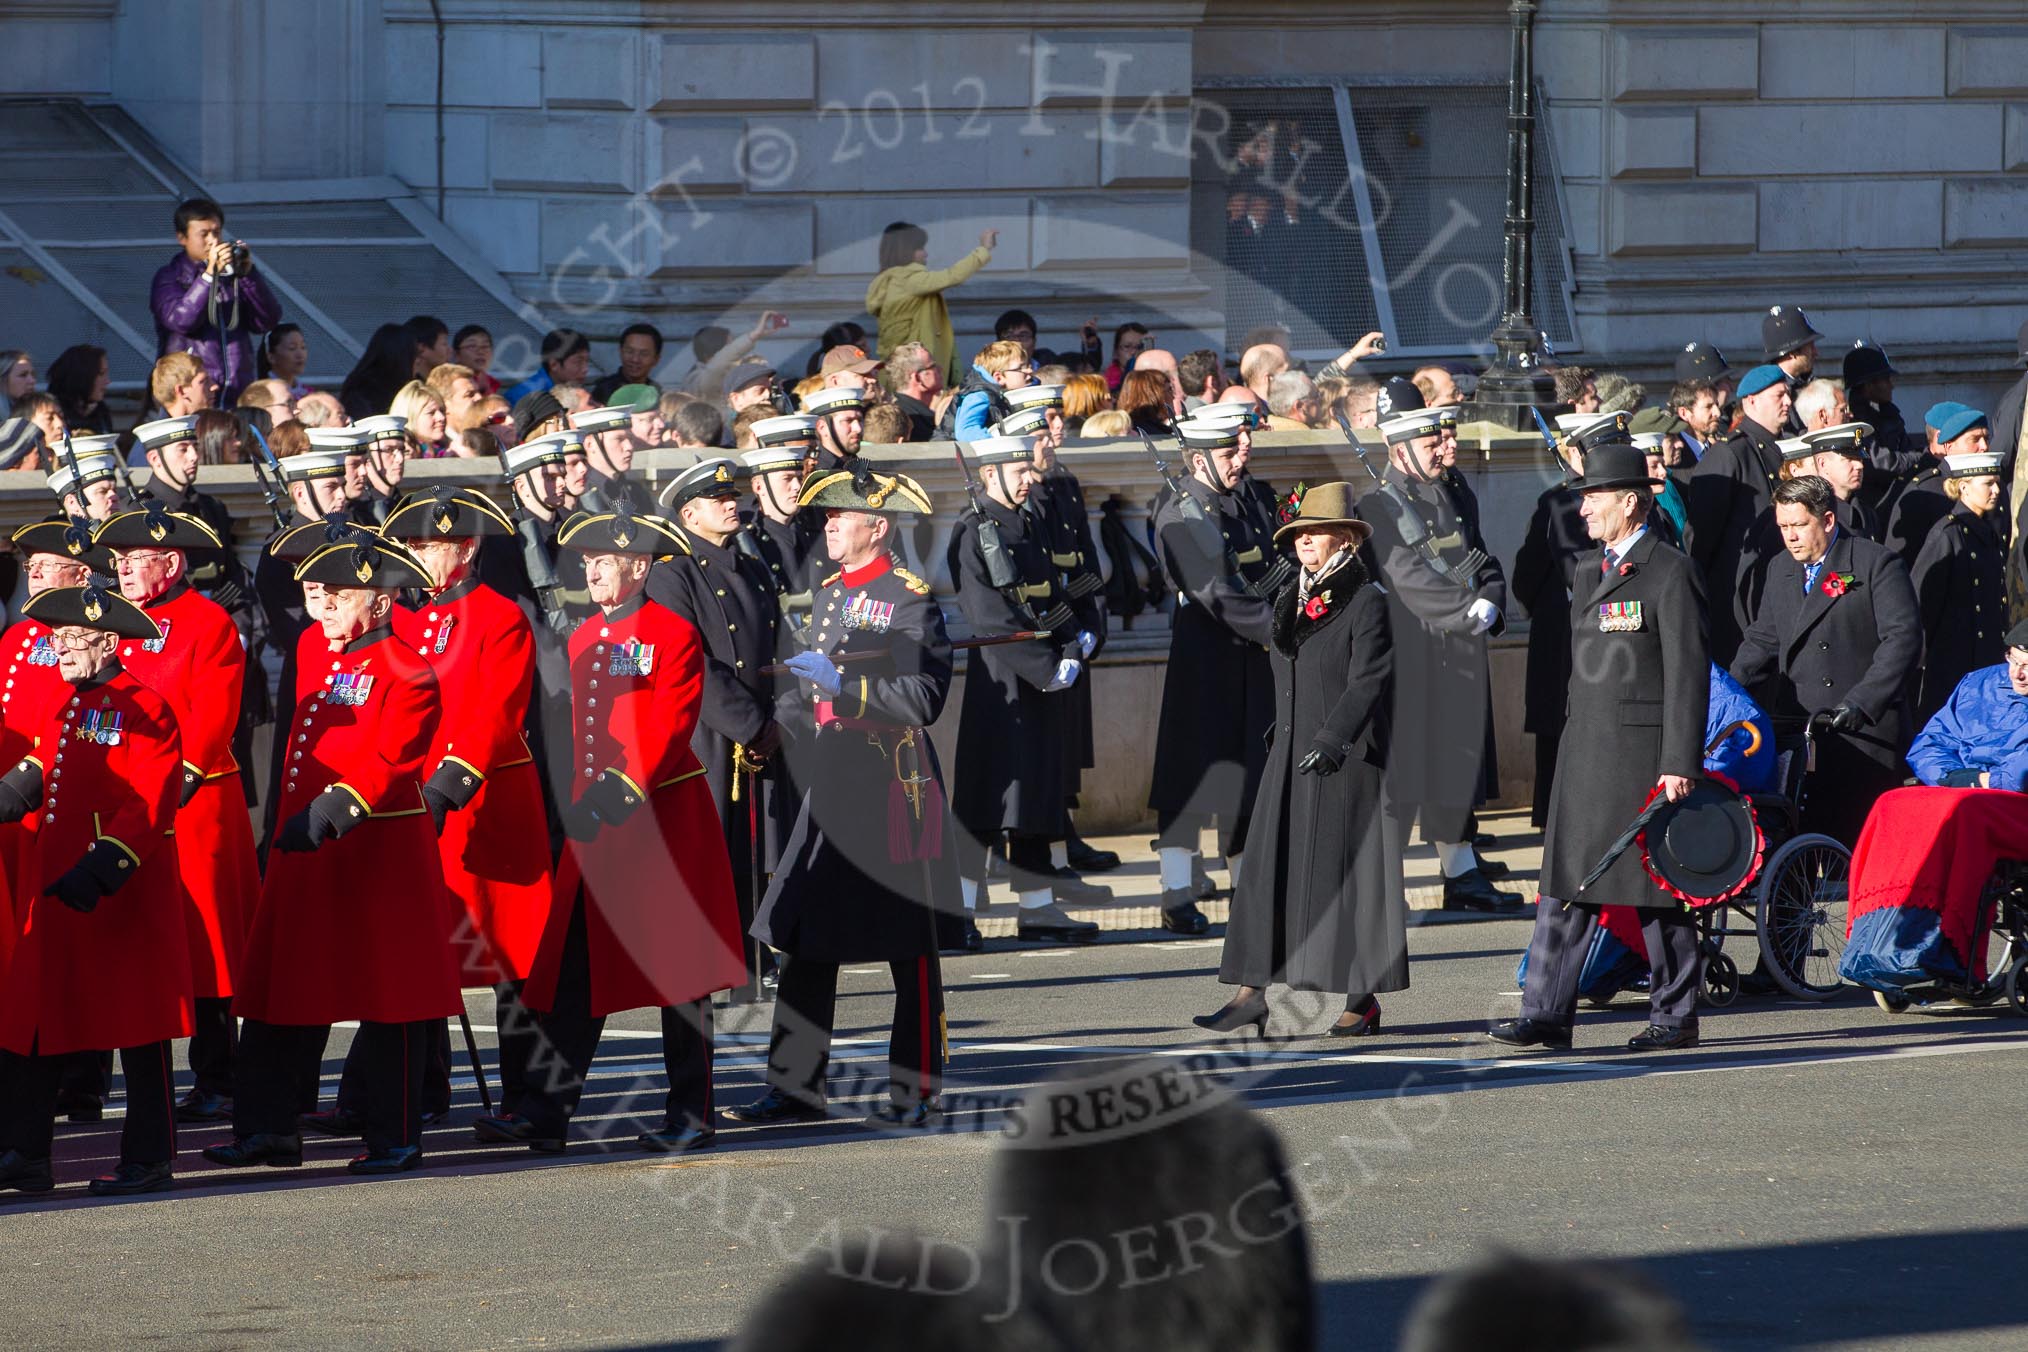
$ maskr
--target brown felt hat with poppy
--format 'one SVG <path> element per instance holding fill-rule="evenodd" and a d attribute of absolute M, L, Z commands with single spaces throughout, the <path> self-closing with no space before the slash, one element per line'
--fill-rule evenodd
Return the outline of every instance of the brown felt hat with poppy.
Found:
<path fill-rule="evenodd" d="M 1354 515 L 1356 498 L 1352 486 L 1345 482 L 1328 482 L 1311 487 L 1304 494 L 1296 513 L 1277 529 L 1274 539 L 1277 546 L 1284 544 L 1293 535 L 1326 527 L 1342 528 L 1350 532 L 1355 547 L 1371 535 L 1371 527 Z"/>

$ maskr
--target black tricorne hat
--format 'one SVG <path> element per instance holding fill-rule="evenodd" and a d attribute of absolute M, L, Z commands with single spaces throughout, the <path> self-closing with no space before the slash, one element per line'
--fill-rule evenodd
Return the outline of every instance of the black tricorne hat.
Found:
<path fill-rule="evenodd" d="M 1632 489 L 1637 488 L 1653 489 L 1663 481 L 1649 475 L 1646 453 L 1626 440 L 1603 444 L 1585 454 L 1586 474 L 1563 485 L 1568 491 L 1579 492 L 1616 488 Z"/>
<path fill-rule="evenodd" d="M 1657 808 L 1640 837 L 1644 868 L 1662 889 L 1694 907 L 1725 901 L 1745 888 L 1758 873 L 1765 843 L 1749 801 L 1730 784 L 1706 776 L 1695 781 L 1686 797 Z"/>
<path fill-rule="evenodd" d="M 51 588 L 28 599 L 21 610 L 24 615 L 39 620 L 51 627 L 78 626 L 112 633 L 121 637 L 148 640 L 161 639 L 161 631 L 149 615 L 115 590 L 88 585 L 80 587 Z"/>
<path fill-rule="evenodd" d="M 628 553 L 654 556 L 688 552 L 688 546 L 676 527 L 659 517 L 634 513 L 624 503 L 619 510 L 597 514 L 578 512 L 564 523 L 556 540 L 560 547 L 583 553 Z"/>
<path fill-rule="evenodd" d="M 329 587 L 389 589 L 435 587 L 435 582 L 427 567 L 405 547 L 366 531 L 325 545 L 310 555 L 294 570 L 297 582 L 317 582 Z"/>
<path fill-rule="evenodd" d="M 340 510 L 317 519 L 290 527 L 280 532 L 268 542 L 265 552 L 280 560 L 298 562 L 328 545 L 346 539 L 371 536 L 372 532 Z"/>
<path fill-rule="evenodd" d="M 440 486 L 430 490 L 410 492 L 401 499 L 382 524 L 381 533 L 391 539 L 466 538 L 513 534 L 512 520 L 486 495 L 471 487 Z"/>
<path fill-rule="evenodd" d="M 89 565 L 95 573 L 112 574 L 114 568 L 109 551 L 94 542 L 91 523 L 83 518 L 35 521 L 18 529 L 10 536 L 20 555 L 46 554 Z"/>
<path fill-rule="evenodd" d="M 187 514 L 171 512 L 161 501 L 148 501 L 146 508 L 119 513 L 98 526 L 94 534 L 94 543 L 112 549 L 217 549 L 223 543 L 213 528 L 201 519 Z"/>

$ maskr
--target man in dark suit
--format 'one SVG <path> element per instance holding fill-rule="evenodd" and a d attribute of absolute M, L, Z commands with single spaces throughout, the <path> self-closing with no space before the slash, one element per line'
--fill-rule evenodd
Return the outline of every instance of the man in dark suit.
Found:
<path fill-rule="evenodd" d="M 1520 1018 L 1492 1023 L 1488 1036 L 1507 1045 L 1570 1047 L 1580 971 L 1603 905 L 1638 907 L 1651 968 L 1650 1026 L 1628 1044 L 1642 1051 L 1694 1047 L 1701 962 L 1696 922 L 1647 874 L 1638 855 L 1627 851 L 1580 897 L 1579 884 L 1655 791 L 1681 800 L 1700 774 L 1709 691 L 1709 663 L 1703 602 L 1691 563 L 1648 527 L 1653 488 L 1644 453 L 1623 440 L 1594 445 L 1586 453 L 1586 475 L 1574 482 L 1588 534 L 1599 546 L 1579 559 L 1569 611 L 1571 640 L 1569 711 L 1545 837 L 1541 895 L 1529 953 Z"/>
<path fill-rule="evenodd" d="M 1690 529 L 1690 551 L 1704 582 L 1709 605 L 1712 658 L 1724 665 L 1732 659 L 1747 621 L 1740 589 L 1743 578 L 1755 584 L 1766 561 L 1779 551 L 1779 541 L 1754 527 L 1768 508 L 1782 462 L 1777 439 L 1790 414 L 1793 390 L 1780 367 L 1764 364 L 1745 373 L 1737 389 L 1743 416 L 1731 438 L 1709 449 L 1691 476 L 1686 495 Z"/>
<path fill-rule="evenodd" d="M 1813 714 L 1830 714 L 1830 733 L 1819 737 L 1816 763 L 1802 802 L 1802 826 L 1852 845 L 1876 797 L 1900 783 L 1911 735 L 1907 688 L 1923 654 L 1920 613 L 1906 567 L 1894 552 L 1837 528 L 1834 495 L 1828 483 L 1813 474 L 1783 482 L 1775 493 L 1775 521 L 1787 553 L 1770 566 L 1764 602 L 1730 669 L 1775 719 L 1777 734 L 1796 733 Z"/>

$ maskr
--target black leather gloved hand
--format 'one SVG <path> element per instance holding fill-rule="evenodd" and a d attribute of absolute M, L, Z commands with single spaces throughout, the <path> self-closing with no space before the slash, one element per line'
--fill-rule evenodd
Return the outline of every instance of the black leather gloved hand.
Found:
<path fill-rule="evenodd" d="M 365 820 L 365 813 L 352 796 L 342 790 L 333 789 L 324 791 L 307 809 L 284 824 L 275 845 L 284 852 L 312 852 L 328 841 L 338 838 Z"/>
<path fill-rule="evenodd" d="M 1830 722 L 1831 729 L 1840 732 L 1852 732 L 1864 727 L 1868 721 L 1866 714 L 1857 707 L 1848 703 L 1842 703 L 1833 710 Z"/>
<path fill-rule="evenodd" d="M 81 913 L 89 913 L 95 909 L 101 899 L 117 891 L 134 872 L 134 860 L 118 846 L 101 839 L 89 847 L 76 865 L 62 875 L 46 889 L 44 895 L 52 897 L 67 907 Z"/>
<path fill-rule="evenodd" d="M 35 810 L 42 800 L 42 776 L 40 768 L 32 760 L 22 760 L 0 778 L 0 824 L 17 823 Z"/>
<path fill-rule="evenodd" d="M 75 867 L 62 874 L 43 894 L 52 897 L 67 907 L 80 913 L 91 913 L 96 907 L 104 892 L 95 877 L 82 867 Z"/>
<path fill-rule="evenodd" d="M 183 769 L 178 806 L 184 806 L 190 803 L 204 783 L 203 775 L 186 765 Z"/>
<path fill-rule="evenodd" d="M 1297 764 L 1296 769 L 1298 773 L 1326 776 L 1336 773 L 1341 767 L 1341 761 L 1329 752 L 1321 748 L 1313 747 Z"/>

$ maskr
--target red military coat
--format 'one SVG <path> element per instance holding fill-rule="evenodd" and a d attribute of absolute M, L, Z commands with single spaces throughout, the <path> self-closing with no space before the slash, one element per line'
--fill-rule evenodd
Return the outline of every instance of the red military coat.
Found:
<path fill-rule="evenodd" d="M 442 694 L 443 716 L 423 770 L 425 781 L 445 765 L 478 781 L 476 794 L 462 809 L 448 814 L 438 845 L 446 885 L 463 906 L 471 924 L 454 944 L 465 984 L 493 984 L 527 977 L 549 908 L 552 885 L 548 825 L 538 772 L 522 732 L 535 674 L 530 622 L 513 602 L 473 578 L 459 583 L 418 610 L 397 612 L 396 634 L 434 667 Z"/>
<path fill-rule="evenodd" d="M 235 626 L 223 607 L 180 583 L 145 608 L 162 632 L 161 640 L 123 640 L 120 649 L 121 662 L 145 684 L 168 700 L 178 724 L 185 769 L 204 778 L 192 800 L 179 809 L 175 820 L 194 992 L 201 997 L 228 997 L 258 899 L 260 883 L 250 819 L 231 745 L 238 721 L 246 658 Z"/>
<path fill-rule="evenodd" d="M 31 748 L 40 720 L 69 697 L 70 689 L 58 670 L 56 651 L 49 641 L 50 627 L 38 620 L 23 619 L 0 634 L 0 666 L 5 666 L 0 685 L 0 768 L 15 765 Z M 29 823 L 0 824 L 0 980 L 4 980 L 6 965 L 29 909 L 25 896 L 18 906 L 13 899 L 31 830 Z"/>
<path fill-rule="evenodd" d="M 570 639 L 573 709 L 569 750 L 576 801 L 602 772 L 623 777 L 645 802 L 620 824 L 605 826 L 591 842 L 567 842 L 557 869 L 554 901 L 523 999 L 537 1011 L 552 1008 L 565 937 L 580 896 L 587 908 L 592 1015 L 685 1003 L 738 984 L 744 977 L 740 931 L 730 865 L 709 786 L 691 745 L 703 689 L 703 650 L 696 629 L 672 611 L 639 595 L 611 612 L 586 619 Z"/>
<path fill-rule="evenodd" d="M 438 684 L 428 663 L 383 627 L 354 640 L 336 653 L 301 645 L 297 708 L 276 735 L 288 737 L 276 822 L 285 824 L 328 788 L 338 787 L 356 803 L 366 819 L 314 851 L 292 854 L 272 848 L 235 998 L 235 1012 L 274 1024 L 323 1025 L 350 1019 L 394 1023 L 445 1017 L 460 1010 L 459 974 L 449 946 L 461 912 L 444 887 L 433 829 L 418 788 L 441 714 Z"/>
<path fill-rule="evenodd" d="M 19 1054 L 114 1050 L 188 1035 L 192 1027 L 191 980 L 183 926 L 173 823 L 181 779 L 181 748 L 170 705 L 129 673 L 117 669 L 96 685 L 74 690 L 33 735 L 35 745 L 25 758 L 41 768 L 44 790 L 18 882 L 26 904 L 25 925 L 0 998 L 0 1047 Z M 70 869 L 101 839 L 117 845 L 132 875 L 87 915 L 73 911 L 42 892 Z"/>

